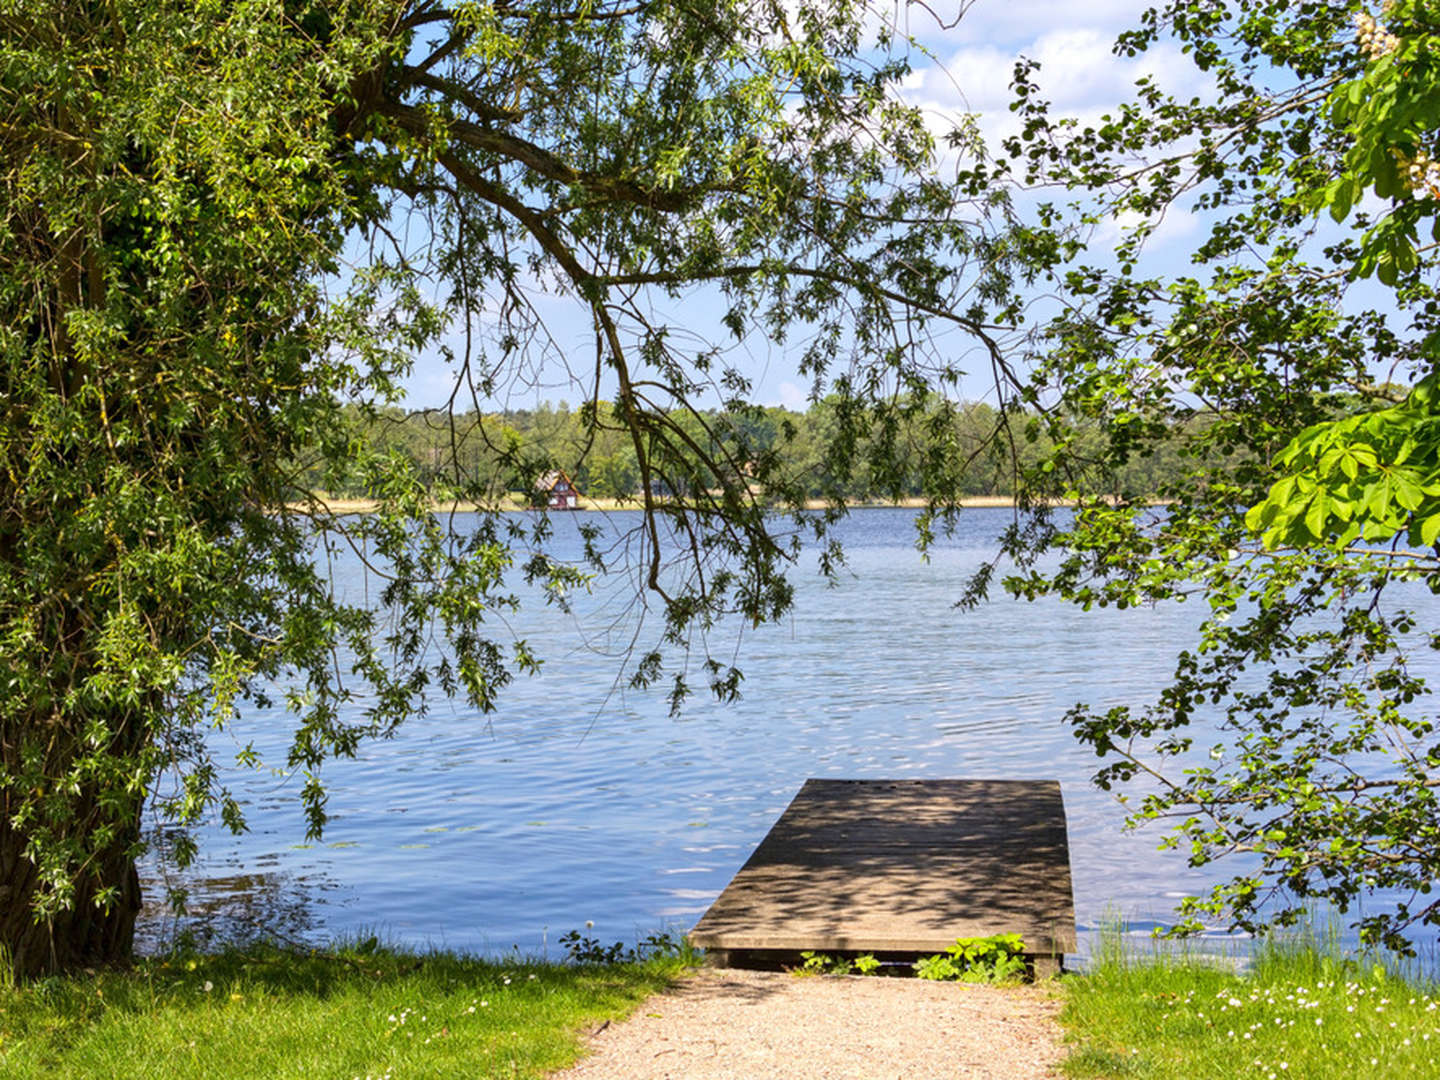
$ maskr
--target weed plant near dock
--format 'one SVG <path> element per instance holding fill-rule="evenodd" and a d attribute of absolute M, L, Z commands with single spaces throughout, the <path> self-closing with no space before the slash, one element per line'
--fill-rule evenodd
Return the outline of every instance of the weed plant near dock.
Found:
<path fill-rule="evenodd" d="M 1440 1005 L 1435 984 L 1401 975 L 1371 960 L 1341 958 L 1337 949 L 1296 943 L 1262 945 L 1249 970 L 1242 972 L 1199 957 L 1162 954 L 1137 956 L 1134 946 L 1109 938 L 1088 974 L 1066 978 L 1062 1020 L 1077 1046 L 1063 1068 L 1071 1077 L 1125 1077 L 1188 1080 L 1204 1077 L 1257 1077 L 1261 1080 L 1440 1077 Z"/>
<path fill-rule="evenodd" d="M 684 962 L 670 955 L 631 963 L 567 966 L 526 961 L 503 962 L 368 947 L 302 954 L 265 946 L 247 946 L 212 955 L 181 955 L 141 961 L 132 972 L 58 978 L 0 987 L 0 1073 L 6 1080 L 211 1078 L 368 1077 L 536 1077 L 572 1062 L 578 1055 L 578 1032 L 623 1014 L 678 975 Z"/>

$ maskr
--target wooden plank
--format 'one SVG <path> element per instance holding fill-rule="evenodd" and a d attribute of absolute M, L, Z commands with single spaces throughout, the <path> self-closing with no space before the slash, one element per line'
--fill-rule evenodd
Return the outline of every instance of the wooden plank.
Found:
<path fill-rule="evenodd" d="M 960 937 L 1020 932 L 1031 955 L 1051 956 L 1075 951 L 1074 913 L 1063 802 L 1057 781 L 963 780 L 856 780 L 810 779 L 688 937 L 695 946 L 711 950 L 940 952 Z"/>

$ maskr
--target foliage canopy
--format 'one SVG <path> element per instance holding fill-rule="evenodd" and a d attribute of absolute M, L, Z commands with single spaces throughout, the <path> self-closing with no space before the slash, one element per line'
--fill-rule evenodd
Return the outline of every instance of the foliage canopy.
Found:
<path fill-rule="evenodd" d="M 1007 543 L 1026 568 L 1006 582 L 1019 595 L 1057 594 L 1088 606 L 1197 598 L 1208 607 L 1195 646 L 1179 654 L 1173 680 L 1150 705 L 1079 706 L 1069 715 L 1078 736 L 1107 759 L 1097 777 L 1103 786 L 1134 780 L 1141 792 L 1134 819 L 1167 818 L 1193 866 L 1234 855 L 1234 876 L 1185 905 L 1184 931 L 1214 916 L 1247 929 L 1296 919 L 1317 899 L 1346 911 L 1377 890 L 1387 899 L 1358 919 L 1361 936 L 1408 952 L 1420 927 L 1440 925 L 1440 902 L 1429 894 L 1440 871 L 1440 819 L 1434 799 L 1440 758 L 1424 680 L 1406 659 L 1437 644 L 1426 612 L 1440 586 L 1440 447 L 1435 420 L 1437 174 L 1428 157 L 1437 136 L 1437 25 L 1427 4 L 1395 0 L 1380 17 L 1347 3 L 1167 3 L 1118 41 L 1117 52 L 1134 56 L 1169 38 L 1180 45 L 1214 88 L 1197 98 L 1177 98 L 1142 79 L 1137 98 L 1090 127 L 1050 116 L 1029 64 L 1016 70 L 1024 133 L 1009 145 L 1032 179 L 1090 193 L 1068 220 L 1092 225 L 1109 213 L 1134 219 L 1109 258 L 1081 255 L 1061 272 L 1076 307 L 1051 323 L 1028 396 L 1049 406 L 1055 455 L 1029 474 L 1030 499 L 1067 494 L 1081 502 L 1072 522 L 1040 510 Z M 1172 431 L 1183 431 L 1191 467 L 1161 491 L 1165 507 L 1097 498 L 1094 459 L 1075 447 L 1077 415 L 1106 426 L 1105 464 L 1147 454 Z M 1204 223 L 1187 273 L 1155 274 L 1146 250 L 1166 216 L 1188 212 Z M 1058 570 L 1038 561 L 1040 553 L 1059 550 Z"/>
<path fill-rule="evenodd" d="M 404 462 L 347 438 L 342 409 L 383 407 L 419 350 L 441 351 L 457 371 L 454 408 L 475 410 L 513 375 L 564 354 L 541 317 L 554 295 L 575 306 L 594 331 L 582 417 L 591 438 L 619 436 L 633 449 L 643 513 L 638 555 L 661 616 L 657 647 L 637 657 L 637 682 L 668 676 L 677 702 L 693 666 L 720 696 L 736 693 L 740 673 L 703 655 L 703 632 L 722 614 L 771 620 L 791 603 L 783 571 L 800 540 L 778 533 L 772 511 L 799 513 L 810 490 L 740 422 L 756 412 L 745 371 L 730 361 L 725 337 L 798 335 L 801 372 L 836 403 L 822 454 L 833 477 L 864 470 L 882 491 L 918 470 L 939 507 L 956 491 L 960 470 L 943 437 L 957 407 L 934 392 L 955 381 L 957 350 L 931 345 L 941 327 L 1002 368 L 1001 338 L 1017 318 L 1011 287 L 1032 254 L 1005 229 L 1006 200 L 973 177 L 940 178 L 933 136 L 894 92 L 909 44 L 865 4 L 721 0 L 445 2 L 438 0 L 115 0 L 65 3 L 7 0 L 0 7 L 0 219 L 0 680 L 0 944 L 22 972 L 123 959 L 139 899 L 134 867 L 147 791 L 180 826 L 214 811 L 243 829 L 243 812 L 218 782 L 206 732 L 235 725 L 238 705 L 281 692 L 296 721 L 287 767 L 305 775 L 303 801 L 313 833 L 326 819 L 319 766 L 423 710 L 430 693 L 460 694 L 487 710 L 509 677 L 539 662 L 493 618 L 516 603 L 515 578 L 543 582 L 556 602 L 605 561 L 569 567 L 546 556 L 547 525 L 486 513 L 472 532 L 450 530 Z M 344 603 L 328 589 L 322 560 L 338 544 L 363 549 L 387 584 L 378 609 Z M 301 463 L 323 482 L 359 473 L 381 508 L 361 521 L 336 519 L 308 491 Z M 667 322 L 656 311 L 703 285 L 722 311 L 714 341 Z M 488 505 L 493 478 L 468 472 L 458 430 L 444 462 L 449 493 Z M 907 416 L 938 435 L 918 454 L 899 433 Z"/>

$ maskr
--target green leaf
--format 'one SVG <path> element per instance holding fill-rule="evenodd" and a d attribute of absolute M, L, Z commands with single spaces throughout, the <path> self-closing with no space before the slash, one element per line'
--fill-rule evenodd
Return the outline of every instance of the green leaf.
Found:
<path fill-rule="evenodd" d="M 1428 547 L 1433 546 L 1440 537 L 1440 509 L 1419 520 L 1419 531 L 1421 542 Z"/>
<path fill-rule="evenodd" d="M 1348 178 L 1343 178 L 1331 184 L 1331 194 L 1330 215 L 1335 222 L 1342 222 L 1348 216 L 1353 200 L 1355 186 L 1354 181 Z"/>
<path fill-rule="evenodd" d="M 1398 280 L 1398 272 L 1392 252 L 1387 250 L 1380 253 L 1376 261 L 1376 275 L 1382 284 L 1393 288 Z"/>
<path fill-rule="evenodd" d="M 1258 533 L 1267 527 L 1275 517 L 1276 507 L 1272 502 L 1266 500 L 1250 508 L 1246 513 L 1244 520 L 1247 530 L 1253 533 Z"/>
<path fill-rule="evenodd" d="M 1322 490 L 1318 490 L 1314 495 L 1304 516 L 1304 522 L 1305 526 L 1312 536 L 1317 539 L 1323 538 L 1325 534 L 1330 502 L 1328 494 Z"/>
<path fill-rule="evenodd" d="M 1419 483 L 1416 482 L 1414 473 L 1409 470 L 1398 470 L 1393 471 L 1394 483 L 1394 497 L 1396 502 L 1407 511 L 1416 511 L 1424 501 L 1424 494 Z"/>

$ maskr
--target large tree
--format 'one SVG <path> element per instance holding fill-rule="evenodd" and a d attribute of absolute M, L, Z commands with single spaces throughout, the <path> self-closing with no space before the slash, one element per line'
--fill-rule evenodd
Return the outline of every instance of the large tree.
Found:
<path fill-rule="evenodd" d="M 1245 929 L 1293 921 L 1318 900 L 1346 912 L 1378 890 L 1387 896 L 1356 920 L 1362 938 L 1409 951 L 1423 928 L 1440 924 L 1439 755 L 1429 688 L 1409 658 L 1436 645 L 1431 593 L 1440 592 L 1440 438 L 1437 417 L 1437 167 L 1437 21 L 1427 4 L 1396 0 L 1377 13 L 1354 4 L 1178 0 L 1152 12 L 1116 48 L 1130 57 L 1171 40 L 1191 57 L 1210 89 L 1178 99 L 1146 80 L 1135 98 L 1090 127 L 1053 116 L 1040 94 L 1044 75 L 1025 63 L 1016 70 L 1024 132 L 1009 147 L 1031 179 L 1084 195 L 1068 212 L 1074 242 L 1103 217 L 1132 223 L 1116 247 L 1056 269 L 1074 305 L 1049 325 L 1028 395 L 1047 406 L 1055 454 L 1029 476 L 1029 497 L 1068 496 L 1080 502 L 1072 519 L 1038 510 L 1007 544 L 1023 566 L 1007 583 L 1019 595 L 1058 594 L 1088 607 L 1196 599 L 1206 607 L 1197 638 L 1153 701 L 1073 710 L 1075 733 L 1105 759 L 1098 782 L 1139 786 L 1135 820 L 1169 819 L 1192 865 L 1239 860 L 1209 895 L 1185 901 L 1182 930 L 1214 917 Z M 1189 468 L 1160 491 L 1101 497 L 1116 465 L 1173 444 L 1178 433 Z M 1178 273 L 1154 249 L 1156 228 L 1181 214 L 1199 215 L 1202 238 Z M 1104 429 L 1103 445 L 1080 441 L 1077 417 Z"/>
<path fill-rule="evenodd" d="M 1013 321 L 1012 278 L 1044 236 L 991 229 L 1005 202 L 973 175 L 943 180 L 923 118 L 896 98 L 908 44 L 862 4 L 717 0 L 7 0 L 0 12 L 0 734 L 0 950 L 20 973 L 125 960 L 140 898 L 135 869 L 147 799 L 182 825 L 211 813 L 244 827 L 207 748 L 211 727 L 243 729 L 239 706 L 279 695 L 295 717 L 288 767 L 302 774 L 311 831 L 325 823 L 320 765 L 424 709 L 428 693 L 459 693 L 487 709 L 512 672 L 538 663 L 489 616 L 516 602 L 511 577 L 543 581 L 559 600 L 583 573 L 546 557 L 546 530 L 493 512 L 459 533 L 434 513 L 411 470 L 350 440 L 350 409 L 383 406 L 418 353 L 446 354 L 457 372 L 455 409 L 479 411 L 510 373 L 562 359 L 584 372 L 585 424 L 621 434 L 635 452 L 644 511 L 637 557 L 660 614 L 656 648 L 636 655 L 637 681 L 668 675 L 677 701 L 686 691 L 686 654 L 719 695 L 735 693 L 739 673 L 707 659 L 698 636 L 725 612 L 769 620 L 791 602 L 783 572 L 798 541 L 779 539 L 773 510 L 800 511 L 807 487 L 774 449 L 705 406 L 753 414 L 746 374 L 726 361 L 725 340 L 793 333 L 800 371 L 833 403 L 824 467 L 840 479 L 863 467 L 882 491 L 919 469 L 940 507 L 956 492 L 960 468 L 941 440 L 919 455 L 899 437 L 906 415 L 951 431 L 954 407 L 933 393 L 956 377 L 955 354 L 930 345 L 937 324 L 1003 367 L 997 336 Z M 323 556 L 338 543 L 362 549 L 387 584 L 377 608 L 344 605 L 328 589 Z M 361 521 L 333 519 L 299 480 L 359 472 L 381 506 Z M 446 460 L 450 494 L 487 500 L 494 477 L 466 475 L 464 462 L 506 460 L 504 444 L 480 454 L 460 444 L 489 430 L 471 424 Z M 568 301 L 591 342 L 579 364 L 548 335 L 545 294 Z M 713 310 L 717 335 L 658 319 L 654 296 Z"/>

